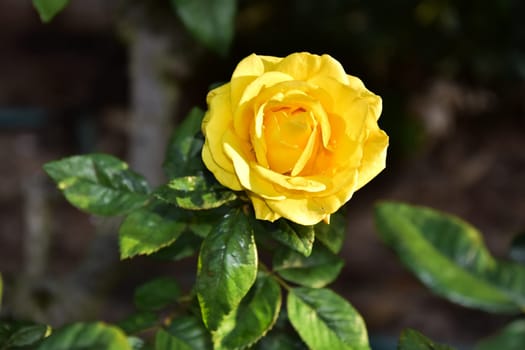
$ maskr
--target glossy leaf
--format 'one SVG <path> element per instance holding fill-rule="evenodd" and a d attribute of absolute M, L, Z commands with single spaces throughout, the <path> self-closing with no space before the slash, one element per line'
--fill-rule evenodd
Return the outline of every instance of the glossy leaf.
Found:
<path fill-rule="evenodd" d="M 76 323 L 65 327 L 57 331 L 43 341 L 37 350 L 102 350 L 132 350 L 131 346 L 128 341 L 126 336 L 119 328 L 100 322 L 94 323 Z"/>
<path fill-rule="evenodd" d="M 382 203 L 376 209 L 376 223 L 379 231 L 385 242 L 395 250 L 403 263 L 428 287 L 436 293 L 462 305 L 494 312 L 516 312 L 525 307 L 525 268 L 516 264 L 506 263 L 495 260 L 486 249 L 481 236 L 477 230 L 458 218 L 426 208 L 397 203 Z"/>
<path fill-rule="evenodd" d="M 475 350 L 523 350 L 525 346 L 525 319 L 521 319 L 514 321 L 502 329 L 500 332 L 481 341 L 476 345 Z"/>
<path fill-rule="evenodd" d="M 143 177 L 128 169 L 128 165 L 124 162 L 106 154 L 88 154 L 90 155 L 75 156 L 56 161 L 50 162 L 44 165 L 44 169 L 51 178 L 57 183 L 58 187 L 70 203 L 80 209 L 93 214 L 107 216 L 122 215 L 130 212 L 145 205 L 149 199 L 149 188 Z"/>
<path fill-rule="evenodd" d="M 232 210 L 223 220 L 205 239 L 202 245 L 199 256 L 196 287 L 199 302 L 204 322 L 209 330 L 216 330 L 225 316 L 238 306 L 241 300 L 249 290 L 255 281 L 257 272 L 257 253 L 252 229 L 249 218 L 240 210 Z"/>
<path fill-rule="evenodd" d="M 189 176 L 174 178 L 166 185 L 159 187 L 154 193 L 155 197 L 161 200 L 178 206 L 178 207 L 190 210 L 200 210 L 217 208 L 238 198 L 235 193 L 217 183 L 215 179 L 208 178 L 203 175 Z"/>
<path fill-rule="evenodd" d="M 331 215 L 330 220 L 330 225 L 322 222 L 314 226 L 315 234 L 315 238 L 321 242 L 335 254 L 339 253 L 343 245 L 344 240 L 346 232 L 346 219 L 343 213 L 338 212 Z"/>
<path fill-rule="evenodd" d="M 212 345 L 210 335 L 208 331 L 202 323 L 202 321 L 193 316 L 183 316 L 173 320 L 166 330 L 169 334 L 178 339 L 185 347 L 181 345 L 181 349 L 200 349 L 204 350 L 212 348 Z"/>
<path fill-rule="evenodd" d="M 164 172 L 169 179 L 185 176 L 194 175 L 203 170 L 204 166 L 200 155 L 203 143 L 203 139 L 196 136 L 201 132 L 201 123 L 205 112 L 198 108 L 193 108 L 187 116 L 175 129 L 167 146 L 166 155 L 163 165 Z"/>
<path fill-rule="evenodd" d="M 159 310 L 166 306 L 176 302 L 180 295 L 181 290 L 177 281 L 170 277 L 161 277 L 152 280 L 139 286 L 135 291 L 134 296 L 134 302 L 136 307 L 143 310 Z"/>
<path fill-rule="evenodd" d="M 33 5 L 39 14 L 42 21 L 47 22 L 51 21 L 54 17 L 66 7 L 70 0 L 33 0 Z"/>
<path fill-rule="evenodd" d="M 172 5 L 184 24 L 196 39 L 212 50 L 224 56 L 230 47 L 234 32 L 234 26 L 237 4 L 237 0 L 171 0 Z"/>
<path fill-rule="evenodd" d="M 290 321 L 305 343 L 313 350 L 329 349 L 334 350 L 344 349 L 359 350 L 370 349 L 365 325 L 361 316 L 345 299 L 328 289 L 317 289 L 301 287 L 291 289 L 288 294 L 287 305 L 288 314 Z"/>
<path fill-rule="evenodd" d="M 260 273 L 256 281 L 251 290 L 234 311 L 227 315 L 213 335 L 215 349 L 233 349 L 244 348 L 256 342 L 268 332 L 274 325 L 278 317 L 281 305 L 281 292 L 279 284 L 269 275 Z"/>
<path fill-rule="evenodd" d="M 525 264 L 525 233 L 523 233 L 518 235 L 512 240 L 510 252 L 510 258 L 514 260 L 523 264 Z"/>
<path fill-rule="evenodd" d="M 269 235 L 276 240 L 288 247 L 306 256 L 310 255 L 315 238 L 314 237 L 314 231 L 313 226 L 305 226 L 293 223 L 286 220 L 282 219 L 275 223 L 270 224 L 262 223 L 261 226 L 265 231 L 261 234 Z"/>
<path fill-rule="evenodd" d="M 187 226 L 182 217 L 183 213 L 175 208 L 164 204 L 153 203 L 147 207 L 142 208 L 133 212 L 125 218 L 119 230 L 120 253 L 121 259 L 128 258 L 137 255 L 151 254 L 173 243 L 183 232 Z"/>
<path fill-rule="evenodd" d="M 344 261 L 321 244 L 315 244 L 310 256 L 306 257 L 294 251 L 287 249 L 281 249 L 274 255 L 273 264 L 273 270 L 286 280 L 296 283 L 300 285 L 315 288 L 321 288 L 335 280 L 339 274 L 344 265 Z"/>
<path fill-rule="evenodd" d="M 434 342 L 420 333 L 414 330 L 410 329 L 406 329 L 401 333 L 397 349 L 400 350 L 454 350 L 450 347 L 445 345 L 438 344 Z"/>
<path fill-rule="evenodd" d="M 140 311 L 131 315 L 117 324 L 118 327 L 128 334 L 138 333 L 153 327 L 157 324 L 158 318 L 156 314 L 150 311 Z"/>
<path fill-rule="evenodd" d="M 4 321 L 0 321 L 0 349 L 8 349 L 27 346 L 34 346 L 48 335 L 51 333 L 51 326 L 29 322 L 15 321 L 10 322 Z"/>

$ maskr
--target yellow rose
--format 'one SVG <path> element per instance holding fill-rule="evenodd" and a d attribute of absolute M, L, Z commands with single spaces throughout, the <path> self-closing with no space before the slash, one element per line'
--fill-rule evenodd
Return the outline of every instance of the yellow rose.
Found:
<path fill-rule="evenodd" d="M 201 155 L 206 166 L 221 184 L 236 191 L 245 191 L 252 202 L 257 219 L 273 221 L 282 217 L 303 225 L 313 225 L 323 220 L 327 223 L 331 215 L 351 198 L 352 194 L 372 179 L 385 167 L 386 149 L 388 145 L 388 136 L 376 124 L 382 109 L 381 98 L 367 90 L 359 78 L 346 74 L 339 62 L 327 55 L 320 56 L 307 53 L 295 53 L 284 58 L 252 55 L 242 60 L 235 69 L 230 82 L 210 91 L 207 97 L 208 108 L 202 126 L 205 142 Z"/>

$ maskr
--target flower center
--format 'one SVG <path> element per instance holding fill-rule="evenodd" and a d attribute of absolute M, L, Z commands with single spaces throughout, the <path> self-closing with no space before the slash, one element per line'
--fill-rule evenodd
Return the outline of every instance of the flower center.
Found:
<path fill-rule="evenodd" d="M 282 174 L 287 174 L 291 173 L 304 151 L 315 128 L 315 120 L 310 112 L 301 107 L 295 108 L 281 107 L 273 110 L 266 111 L 264 117 L 264 136 L 268 150 L 267 154 L 268 164 L 271 169 Z"/>

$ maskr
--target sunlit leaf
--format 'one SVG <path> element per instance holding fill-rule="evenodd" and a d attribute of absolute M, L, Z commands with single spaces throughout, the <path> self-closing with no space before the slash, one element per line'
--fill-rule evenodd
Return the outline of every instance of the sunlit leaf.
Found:
<path fill-rule="evenodd" d="M 525 308 L 525 267 L 516 263 L 498 261 L 491 256 L 484 245 L 482 237 L 476 229 L 458 218 L 426 208 L 410 206 L 405 204 L 387 202 L 376 206 L 376 223 L 379 231 L 385 242 L 394 249 L 403 263 L 427 286 L 436 293 L 462 305 L 494 312 L 517 312 Z"/>
<path fill-rule="evenodd" d="M 184 24 L 196 39 L 212 50 L 222 55 L 226 54 L 231 44 L 233 38 L 235 17 L 237 8 L 237 0 L 171 0 L 172 5 Z"/>
<path fill-rule="evenodd" d="M 49 162 L 44 165 L 44 169 L 51 178 L 57 183 L 58 187 L 70 203 L 80 209 L 93 214 L 107 216 L 122 215 L 130 212 L 145 205 L 149 199 L 149 188 L 143 177 L 128 169 L 128 164 L 109 155 L 101 154 L 88 154 L 90 155 L 75 156 L 56 161 Z"/>
<path fill-rule="evenodd" d="M 204 239 L 199 255 L 196 288 L 203 319 L 208 329 L 216 330 L 225 316 L 238 306 L 241 300 L 249 290 L 255 281 L 257 272 L 257 252 L 250 220 L 241 210 L 235 209 L 225 216 L 222 222 Z"/>
<path fill-rule="evenodd" d="M 179 284 L 174 278 L 168 277 L 159 277 L 137 287 L 134 294 L 134 303 L 137 308 L 145 310 L 158 310 L 176 301 L 180 295 L 181 291 Z"/>
<path fill-rule="evenodd" d="M 133 350 L 130 345 L 126 336 L 121 330 L 116 327 L 105 324 L 100 321 L 95 323 L 77 323 L 69 325 L 57 331 L 43 341 L 37 350 L 127 350 Z"/>
<path fill-rule="evenodd" d="M 213 335 L 214 344 L 216 349 L 231 349 L 244 348 L 256 342 L 268 332 L 273 326 L 277 319 L 281 305 L 281 292 L 280 287 L 273 277 L 266 274 L 260 273 L 255 283 L 250 291 L 238 307 L 225 318 Z"/>
<path fill-rule="evenodd" d="M 66 7 L 70 0 L 33 0 L 33 5 L 39 14 L 42 21 L 47 22 L 51 21 L 54 17 Z"/>
<path fill-rule="evenodd" d="M 454 350 L 450 347 L 445 345 L 438 344 L 434 342 L 420 333 L 414 330 L 410 329 L 404 329 L 400 336 L 398 345 L 397 349 L 400 350 Z"/>
<path fill-rule="evenodd" d="M 290 321 L 305 343 L 313 350 L 322 350 L 326 349 L 335 350 L 343 349 L 356 350 L 370 350 L 365 324 L 361 316 L 345 299 L 328 289 L 317 289 L 301 287 L 291 289 L 288 295 L 287 308 Z"/>
<path fill-rule="evenodd" d="M 496 334 L 482 340 L 476 345 L 475 350 L 523 350 L 525 346 L 525 319 L 519 319 L 509 324 Z"/>
<path fill-rule="evenodd" d="M 274 255 L 273 264 L 273 268 L 279 275 L 287 280 L 298 284 L 304 286 L 315 288 L 323 287 L 336 279 L 344 265 L 343 260 L 321 244 L 315 244 L 310 256 L 306 257 L 296 252 L 289 249 L 281 249 Z"/>

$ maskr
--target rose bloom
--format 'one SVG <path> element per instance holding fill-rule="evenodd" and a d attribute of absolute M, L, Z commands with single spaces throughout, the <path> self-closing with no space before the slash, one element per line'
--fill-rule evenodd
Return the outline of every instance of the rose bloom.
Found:
<path fill-rule="evenodd" d="M 379 127 L 377 123 L 382 107 L 381 98 L 366 89 L 361 80 L 346 73 L 340 63 L 328 55 L 319 56 L 307 53 L 295 53 L 284 58 L 252 54 L 241 61 L 233 73 L 231 81 L 209 92 L 207 102 L 209 107 L 202 124 L 205 141 L 201 155 L 206 166 L 221 184 L 235 191 L 245 191 L 253 204 L 257 219 L 273 221 L 282 217 L 303 225 L 313 225 L 323 220 L 328 223 L 331 215 L 350 199 L 354 192 L 366 184 L 384 168 L 389 137 Z"/>

